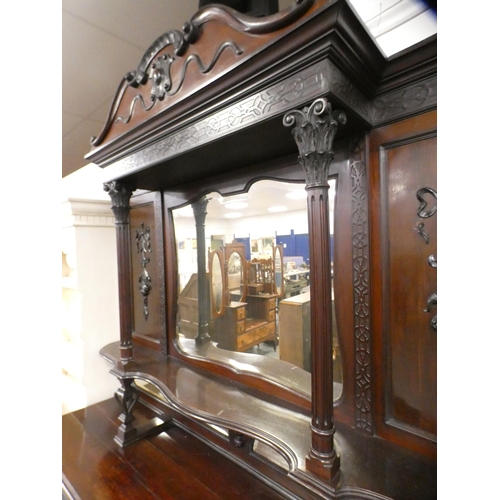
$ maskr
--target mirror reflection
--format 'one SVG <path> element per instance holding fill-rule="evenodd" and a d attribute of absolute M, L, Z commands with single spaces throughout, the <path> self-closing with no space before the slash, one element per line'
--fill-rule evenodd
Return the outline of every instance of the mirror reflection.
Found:
<path fill-rule="evenodd" d="M 264 180 L 255 183 L 247 193 L 223 197 L 217 193 L 207 195 L 206 216 L 197 229 L 192 205 L 173 210 L 177 249 L 179 280 L 179 303 L 177 325 L 177 336 L 182 347 L 182 339 L 197 339 L 198 325 L 204 309 L 208 312 L 208 334 L 212 345 L 229 356 L 234 352 L 246 354 L 245 362 L 250 363 L 262 356 L 287 362 L 307 372 L 311 372 L 311 328 L 309 274 L 309 243 L 307 209 L 307 195 L 304 184 Z M 332 299 L 333 321 L 334 395 L 340 398 L 342 379 L 342 364 L 336 324 L 334 301 Z M 330 180 L 330 211 L 331 241 L 333 245 L 333 224 L 336 180 Z M 198 276 L 206 280 L 207 304 L 198 304 Z M 204 221 L 204 245 L 198 245 L 196 238 Z M 198 272 L 199 259 L 206 267 Z M 333 298 L 333 259 L 331 270 Z M 200 248 L 206 248 L 204 255 L 199 255 Z"/>

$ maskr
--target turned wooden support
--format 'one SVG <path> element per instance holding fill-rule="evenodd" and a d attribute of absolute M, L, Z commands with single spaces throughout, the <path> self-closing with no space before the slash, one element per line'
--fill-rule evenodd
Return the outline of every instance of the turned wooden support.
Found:
<path fill-rule="evenodd" d="M 205 223 L 207 212 L 206 210 L 209 199 L 204 197 L 192 204 L 193 211 L 195 219 L 197 239 L 197 257 L 198 279 L 198 333 L 195 342 L 200 343 L 210 339 L 208 331 L 209 302 L 208 285 L 206 267 Z"/>
<path fill-rule="evenodd" d="M 133 386 L 133 379 L 120 379 L 122 386 L 115 393 L 115 398 L 121 406 L 123 411 L 118 417 L 121 423 L 118 429 L 117 434 L 114 439 L 116 443 L 123 447 L 130 443 L 137 436 L 137 430 L 134 424 L 135 417 L 133 415 L 133 409 L 138 400 L 138 395 Z"/>
<path fill-rule="evenodd" d="M 132 279 L 130 230 L 129 223 L 130 201 L 133 190 L 127 186 L 116 181 L 104 183 L 104 191 L 108 192 L 112 202 L 112 209 L 114 214 L 117 239 L 119 290 L 120 343 L 121 361 L 124 366 L 133 359 L 132 340 L 133 318 L 133 296 L 131 288 Z"/>
<path fill-rule="evenodd" d="M 293 110 L 286 114 L 283 121 L 285 126 L 294 126 L 292 134 L 300 152 L 298 159 L 304 169 L 308 196 L 308 219 L 309 237 L 311 310 L 312 402 L 311 441 L 309 453 L 306 459 L 306 469 L 327 481 L 332 480 L 340 469 L 340 459 L 335 449 L 334 442 L 335 428 L 333 418 L 333 385 L 331 279 L 328 184 L 329 165 L 333 159 L 332 143 L 339 124 L 344 124 L 346 120 L 344 113 L 331 111 L 331 104 L 325 99 L 321 98 L 312 103 L 311 107 L 300 110 Z"/>

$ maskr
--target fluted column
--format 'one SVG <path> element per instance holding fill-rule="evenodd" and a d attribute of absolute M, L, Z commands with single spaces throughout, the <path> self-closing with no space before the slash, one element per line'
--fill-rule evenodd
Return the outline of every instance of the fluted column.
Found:
<path fill-rule="evenodd" d="M 130 201 L 133 189 L 117 181 L 112 181 L 104 184 L 104 189 L 110 196 L 112 203 L 112 210 L 114 214 L 117 238 L 119 289 L 120 340 L 120 356 L 121 362 L 125 365 L 133 359 L 132 341 L 133 319 L 133 297 L 131 287 L 132 282 L 130 228 L 129 223 Z"/>
<path fill-rule="evenodd" d="M 206 209 L 209 199 L 204 197 L 192 204 L 193 212 L 195 219 L 197 239 L 197 257 L 198 279 L 198 333 L 195 341 L 199 343 L 209 339 L 208 326 L 209 304 L 208 284 L 206 272 L 206 259 L 205 232 L 205 221 L 207 213 Z"/>
<path fill-rule="evenodd" d="M 340 467 L 340 459 L 335 449 L 334 438 L 335 428 L 333 418 L 333 385 L 331 279 L 329 220 L 328 179 L 329 167 L 334 156 L 332 145 L 338 126 L 347 122 L 344 112 L 332 112 L 330 104 L 325 98 L 315 100 L 310 107 L 291 111 L 285 115 L 283 122 L 285 126 L 293 126 L 292 133 L 299 150 L 299 161 L 304 169 L 308 196 L 308 217 L 310 264 L 310 285 L 312 372 L 312 402 L 311 441 L 309 453 L 306 459 L 306 469 L 327 481 L 333 479 Z"/>

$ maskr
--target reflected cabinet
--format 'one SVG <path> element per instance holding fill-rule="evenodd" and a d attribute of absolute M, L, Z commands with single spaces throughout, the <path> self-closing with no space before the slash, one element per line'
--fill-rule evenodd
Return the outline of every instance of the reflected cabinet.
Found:
<path fill-rule="evenodd" d="M 222 5 L 203 6 L 182 28 L 159 37 L 120 85 L 103 130 L 93 140 L 88 159 L 103 168 L 115 218 L 118 247 L 120 338 L 100 350 L 117 379 L 116 397 L 122 407 L 115 441 L 122 447 L 161 431 L 168 425 L 181 425 L 290 499 L 430 499 L 436 497 L 437 422 L 436 417 L 437 327 L 436 36 L 386 60 L 345 1 L 299 0 L 275 14 L 254 19 Z M 136 422 L 133 407 L 144 403 L 161 418 Z"/>

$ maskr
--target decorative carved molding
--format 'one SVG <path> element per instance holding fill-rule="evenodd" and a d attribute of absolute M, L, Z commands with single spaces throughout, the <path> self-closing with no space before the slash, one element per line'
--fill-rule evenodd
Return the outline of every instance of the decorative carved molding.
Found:
<path fill-rule="evenodd" d="M 419 224 L 418 222 L 414 228 L 414 229 L 424 240 L 426 244 L 429 244 L 430 240 L 428 233 L 424 230 L 425 224 L 421 222 Z"/>
<path fill-rule="evenodd" d="M 420 112 L 437 105 L 437 77 L 432 77 L 427 80 L 419 82 L 374 100 L 371 104 L 371 120 L 372 125 L 376 126 L 388 121 L 401 118 L 411 113 Z"/>
<path fill-rule="evenodd" d="M 149 315 L 148 302 L 148 297 L 152 287 L 151 278 L 146 268 L 148 263 L 150 262 L 150 258 L 146 254 L 152 252 L 151 247 L 151 242 L 150 227 L 143 228 L 145 223 L 141 222 L 141 230 L 136 230 L 136 234 L 135 238 L 137 249 L 137 253 L 141 253 L 141 260 L 142 272 L 139 278 L 139 288 L 140 292 L 143 297 L 143 312 L 145 320 L 147 320 Z"/>
<path fill-rule="evenodd" d="M 353 238 L 352 242 L 353 264 L 354 317 L 355 353 L 355 386 L 356 428 L 369 433 L 373 433 L 372 397 L 373 393 L 372 384 L 371 337 L 370 292 L 368 228 L 367 185 L 366 166 L 363 160 L 353 160 L 350 167 L 352 195 L 352 230 Z"/>
<path fill-rule="evenodd" d="M 417 198 L 420 203 L 419 207 L 417 211 L 417 215 L 421 218 L 430 218 L 436 213 L 437 209 L 437 193 L 434 189 L 427 187 L 419 189 L 416 195 Z M 424 210 L 427 206 L 427 201 L 422 196 L 427 193 L 432 195 L 436 201 L 435 205 L 427 211 Z"/>
<path fill-rule="evenodd" d="M 437 193 L 433 188 L 427 187 L 423 187 L 416 192 L 416 197 L 419 202 L 419 206 L 417 210 L 417 216 L 426 219 L 434 216 L 437 211 Z M 434 292 L 427 298 L 426 307 L 422 310 L 426 313 L 430 312 L 432 306 L 437 306 L 437 292 Z M 427 245 L 430 241 L 429 235 L 423 230 L 425 223 L 419 222 L 415 229 L 422 236 Z M 434 205 L 430 209 L 426 210 L 428 203 L 423 196 L 429 193 L 436 201 Z M 437 268 L 437 259 L 432 253 L 428 258 L 428 264 L 435 269 Z M 437 331 L 437 314 L 429 321 L 432 328 Z"/>
<path fill-rule="evenodd" d="M 108 193 L 112 202 L 112 207 L 111 207 L 115 217 L 115 224 L 128 224 L 129 220 L 130 205 L 129 203 L 133 190 L 133 189 L 128 186 L 117 181 L 105 182 L 103 186 L 104 191 Z"/>
<path fill-rule="evenodd" d="M 368 122 L 370 121 L 370 104 L 367 98 L 343 73 L 339 68 L 329 61 L 327 68 L 327 76 L 328 87 L 332 94 L 338 99 L 347 107 L 358 113 L 362 118 Z"/>
<path fill-rule="evenodd" d="M 291 105 L 299 105 L 328 90 L 329 77 L 331 70 L 331 63 L 323 61 L 295 74 L 259 93 L 251 96 L 234 105 L 223 109 L 197 122 L 163 138 L 106 168 L 110 180 L 144 169 L 154 163 L 168 159 L 192 148 L 206 144 L 216 139 L 280 114 L 290 109 Z"/>
<path fill-rule="evenodd" d="M 144 111 L 150 111 L 154 106 L 156 102 L 163 101 L 166 96 L 172 96 L 178 93 L 183 84 L 188 66 L 193 61 L 196 63 L 201 73 L 206 74 L 211 71 L 217 62 L 220 56 L 225 49 L 231 49 L 237 55 L 241 55 L 244 51 L 232 41 L 226 41 L 220 45 L 209 64 L 205 66 L 200 57 L 196 54 L 190 55 L 184 62 L 175 87 L 173 82 L 173 78 L 171 74 L 171 67 L 176 58 L 168 53 L 161 56 L 152 64 L 149 77 L 146 76 L 146 81 L 151 80 L 151 92 L 150 94 L 151 104 L 146 105 L 143 97 L 139 94 L 134 97 L 129 108 L 129 112 L 128 117 L 118 116 L 114 122 L 128 123 L 132 117 L 135 109 L 136 104 L 138 101 Z"/>
<path fill-rule="evenodd" d="M 170 66 L 177 57 L 183 57 L 188 47 L 196 42 L 200 35 L 200 27 L 210 21 L 216 21 L 225 24 L 238 31 L 256 35 L 269 33 L 284 28 L 302 16 L 313 4 L 315 0 L 296 0 L 294 4 L 287 9 L 270 16 L 259 18 L 245 15 L 223 5 L 210 5 L 199 10 L 191 19 L 183 25 L 182 30 L 172 30 L 157 38 L 148 49 L 142 58 L 137 69 L 128 73 L 121 82 L 114 99 L 105 124 L 99 135 L 91 138 L 91 144 L 96 147 L 102 144 L 112 125 L 116 121 L 128 123 L 134 111 L 135 106 L 138 102 L 146 112 L 150 110 L 165 91 L 171 92 L 171 85 Z M 129 109 L 129 114 L 128 118 L 120 117 L 115 121 L 116 114 L 126 90 L 130 86 L 136 88 L 146 83 L 150 77 L 158 82 L 157 89 L 150 95 L 152 103 L 147 106 L 142 96 L 135 96 Z M 231 42 L 227 42 L 220 46 L 209 66 L 205 68 L 198 55 L 194 55 L 187 58 L 183 66 L 177 90 L 171 94 L 175 93 L 181 88 L 187 66 L 191 60 L 195 60 L 202 71 L 207 73 L 213 67 L 224 48 L 232 48 L 238 55 L 242 53 L 241 49 Z M 152 69 L 151 76 L 146 71 L 158 53 L 169 46 L 173 46 L 173 55 L 165 53 L 163 62 L 165 67 Z"/>
<path fill-rule="evenodd" d="M 185 53 L 187 48 L 190 44 L 195 43 L 199 36 L 199 32 L 198 27 L 191 22 L 186 22 L 182 28 L 182 32 L 178 30 L 171 30 L 156 39 L 147 50 L 140 62 L 136 71 L 129 72 L 125 77 L 129 85 L 135 88 L 146 83 L 148 80 L 147 69 L 157 54 L 162 50 L 169 46 L 173 46 L 175 55 L 181 56 Z"/>
<path fill-rule="evenodd" d="M 332 149 L 332 144 L 339 125 L 345 124 L 347 119 L 345 113 L 341 111 L 332 112 L 330 103 L 323 97 L 313 102 L 310 107 L 306 107 L 301 110 L 293 110 L 285 114 L 283 121 L 284 126 L 294 126 L 292 134 L 299 150 L 298 160 L 304 169 L 306 177 L 306 189 L 317 187 L 328 187 L 328 174 L 330 164 L 334 157 Z"/>

